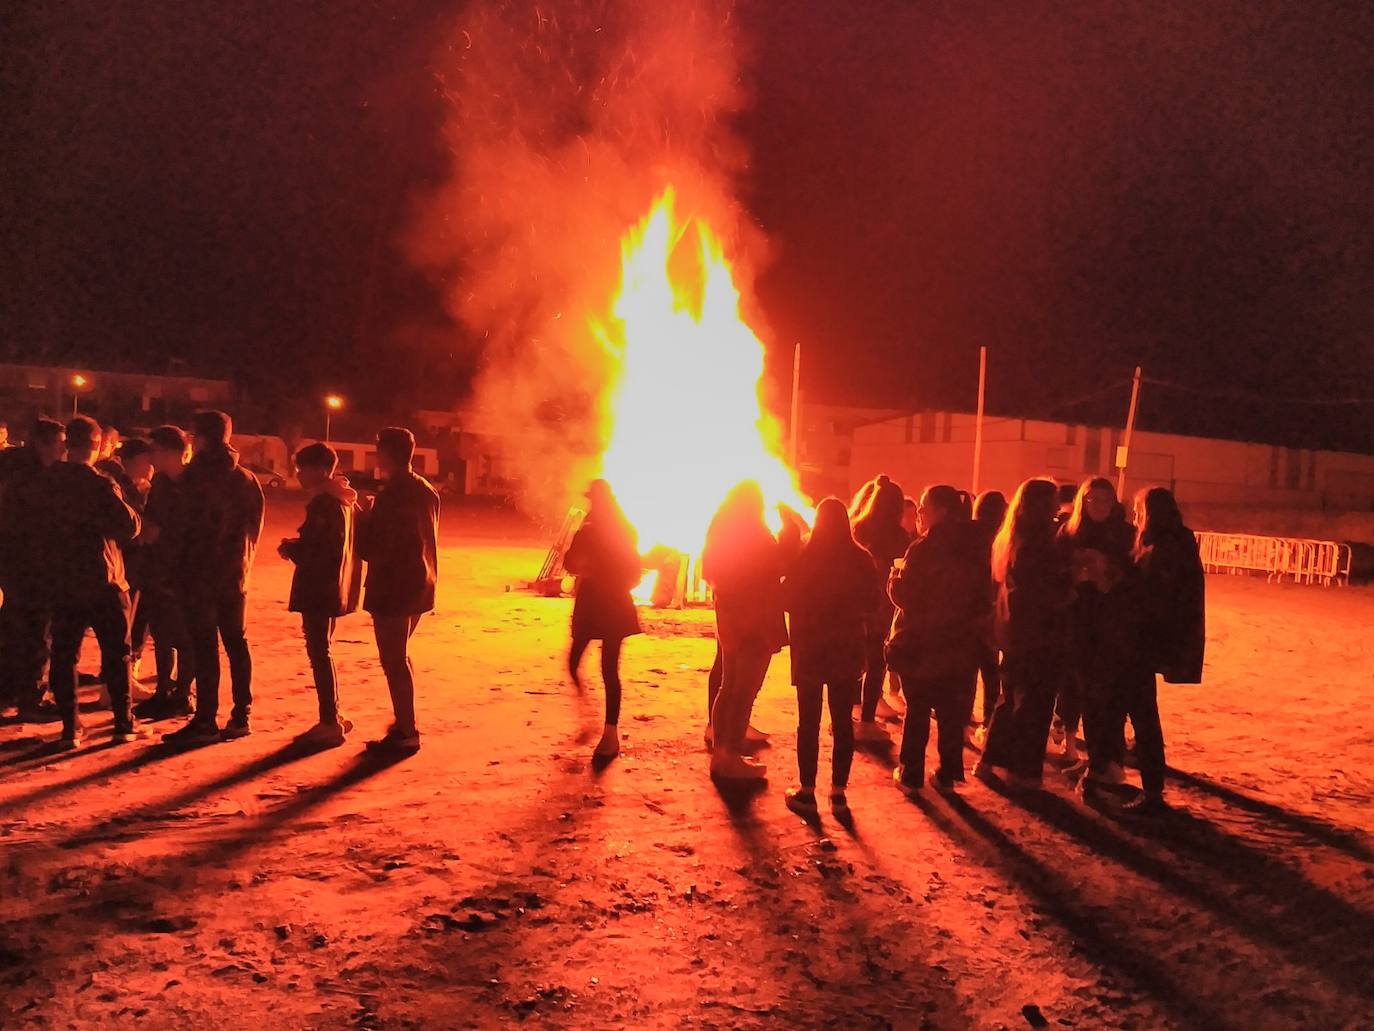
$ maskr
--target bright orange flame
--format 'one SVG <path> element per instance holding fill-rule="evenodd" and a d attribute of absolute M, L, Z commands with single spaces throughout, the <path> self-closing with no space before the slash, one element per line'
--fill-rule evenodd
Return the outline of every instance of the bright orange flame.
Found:
<path fill-rule="evenodd" d="M 730 489 L 744 479 L 760 484 L 776 531 L 780 523 L 775 507 L 782 502 L 803 513 L 809 508 L 797 489 L 796 478 L 780 456 L 779 423 L 761 409 L 758 391 L 764 368 L 764 346 L 740 315 L 740 295 L 719 241 L 702 219 L 680 225 L 674 213 L 674 191 L 670 188 L 658 198 L 646 218 L 622 240 L 622 278 L 609 324 L 592 326 L 619 360 L 608 400 L 609 444 L 603 456 L 603 473 L 639 534 L 642 551 L 661 545 L 692 555 L 699 554 L 711 517 Z M 687 276 L 680 274 L 686 255 L 673 256 L 692 228 L 698 245 Z"/>

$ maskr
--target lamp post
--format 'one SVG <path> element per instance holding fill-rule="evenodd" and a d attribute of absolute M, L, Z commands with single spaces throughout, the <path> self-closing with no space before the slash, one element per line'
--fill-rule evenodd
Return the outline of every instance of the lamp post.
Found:
<path fill-rule="evenodd" d="M 79 392 L 88 385 L 89 380 L 82 373 L 76 373 L 71 377 L 72 395 L 72 414 L 74 418 L 79 413 Z"/>
<path fill-rule="evenodd" d="M 330 442 L 332 414 L 343 407 L 343 398 L 335 394 L 331 394 L 324 397 L 326 419 L 325 424 L 325 444 Z"/>

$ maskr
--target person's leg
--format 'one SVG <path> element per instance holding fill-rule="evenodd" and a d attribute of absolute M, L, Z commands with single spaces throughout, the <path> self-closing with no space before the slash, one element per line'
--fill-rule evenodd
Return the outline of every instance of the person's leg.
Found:
<path fill-rule="evenodd" d="M 925 754 L 928 746 L 930 717 L 932 706 L 932 685 L 929 681 L 908 676 L 902 680 L 908 709 L 904 722 L 899 755 L 903 771 L 902 782 L 915 786 L 923 785 L 925 776 Z"/>
<path fill-rule="evenodd" d="M 1053 717 L 1060 667 L 1059 663 L 1050 657 L 1031 656 L 1024 666 L 1022 688 L 1017 697 L 1018 723 L 1014 753 L 1014 762 L 1008 767 L 1015 773 L 1029 780 L 1038 781 L 1043 777 L 1043 767 L 1050 726 Z"/>
<path fill-rule="evenodd" d="M 52 648 L 49 672 L 49 685 L 63 723 L 64 737 L 73 738 L 79 727 L 77 700 L 77 664 L 79 652 L 88 624 L 84 612 L 60 606 L 53 611 L 52 630 Z"/>
<path fill-rule="evenodd" d="M 939 760 L 939 773 L 945 780 L 960 781 L 964 780 L 964 764 L 963 759 L 964 731 L 971 714 L 971 681 L 967 678 L 958 678 L 944 681 L 936 685 L 933 701 L 937 725 L 937 749 Z"/>
<path fill-rule="evenodd" d="M 982 697 L 981 718 L 984 726 L 989 725 L 1001 694 L 1001 673 L 997 646 L 989 641 L 985 641 L 980 645 L 979 662 L 979 669 L 982 685 Z"/>
<path fill-rule="evenodd" d="M 246 722 L 250 716 L 252 701 L 251 687 L 252 669 L 251 655 L 246 636 L 246 595 L 234 590 L 218 603 L 218 628 L 224 647 L 229 666 L 233 704 L 231 719 L 236 722 Z"/>
<path fill-rule="evenodd" d="M 1083 712 L 1086 684 L 1083 670 L 1075 664 L 1065 671 L 1060 683 L 1055 704 L 1053 718 L 1062 728 L 1066 738 L 1075 737 L 1078 733 Z"/>
<path fill-rule="evenodd" d="M 617 726 L 619 721 L 622 696 L 619 668 L 622 640 L 617 638 L 602 641 L 601 667 L 606 697 L 606 716 L 605 723 L 610 726 Z"/>
<path fill-rule="evenodd" d="M 832 752 L 832 788 L 846 789 L 851 770 L 855 748 L 852 709 L 861 689 L 859 680 L 831 681 L 827 686 L 829 710 L 833 733 Z"/>
<path fill-rule="evenodd" d="M 728 750 L 727 743 L 733 739 L 733 728 L 731 724 L 734 706 L 733 701 L 736 692 L 738 659 L 737 648 L 718 645 L 721 669 L 721 681 L 711 708 L 710 721 L 714 736 L 714 747 L 716 751 Z"/>
<path fill-rule="evenodd" d="M 802 788 L 814 790 L 817 775 L 823 684 L 819 679 L 809 679 L 795 685 L 798 707 L 797 754 L 799 781 Z M 850 717 L 846 713 L 845 722 L 850 724 Z"/>
<path fill-rule="evenodd" d="M 717 640 L 715 654 L 712 667 L 708 676 L 708 698 L 707 713 L 709 725 L 718 695 L 722 684 L 724 664 L 723 655 L 719 640 Z"/>
<path fill-rule="evenodd" d="M 0 643 L 0 662 L 3 666 L 6 683 L 5 694 L 11 698 L 22 714 L 37 711 L 42 703 L 42 682 L 43 668 L 49 657 L 48 631 L 50 616 L 46 608 L 33 602 L 21 589 L 6 596 L 0 611 L 4 616 L 4 636 Z"/>
<path fill-rule="evenodd" d="M 1158 704 L 1156 677 L 1152 671 L 1140 670 L 1133 677 L 1129 700 L 1129 715 L 1135 731 L 1135 752 L 1145 794 L 1152 796 L 1161 796 L 1164 789 L 1166 769 L 1165 746 Z"/>
<path fill-rule="evenodd" d="M 109 593 L 91 608 L 88 618 L 100 649 L 102 675 L 110 697 L 115 733 L 129 730 L 133 724 L 130 676 L 131 657 L 130 653 L 131 599 L 126 592 Z"/>
<path fill-rule="evenodd" d="M 1012 761 L 1020 728 L 1020 720 L 1017 710 L 1017 700 L 1023 692 L 1020 665 L 1014 658 L 1008 657 L 1002 666 L 1001 693 L 991 718 L 983 752 L 981 766 L 1008 769 Z"/>
<path fill-rule="evenodd" d="M 1082 719 L 1085 744 L 1088 752 L 1088 776 L 1100 777 L 1114 765 L 1119 767 L 1124 761 L 1124 725 L 1126 706 L 1126 694 L 1130 689 L 1127 678 L 1119 674 L 1111 680 L 1096 685 L 1090 684 L 1085 694 Z"/>
<path fill-rule="evenodd" d="M 742 753 L 755 702 L 764 682 L 772 657 L 772 651 L 765 645 L 753 645 L 746 648 L 741 658 L 739 683 L 740 687 L 732 731 L 735 736 L 730 742 L 731 752 Z"/>
<path fill-rule="evenodd" d="M 580 668 L 583 657 L 590 644 L 590 639 L 574 636 L 571 643 L 568 659 L 568 669 L 572 680 L 577 687 L 580 693 L 583 687 L 580 675 Z"/>
<path fill-rule="evenodd" d="M 880 630 L 877 634 L 870 633 L 868 643 L 868 667 L 863 681 L 861 717 L 862 722 L 874 722 L 887 671 L 886 659 L 884 652 L 884 634 Z"/>
<path fill-rule="evenodd" d="M 129 595 L 131 609 L 130 662 L 135 663 L 142 658 L 151 629 L 151 606 L 148 599 L 150 592 L 145 590 L 130 590 Z"/>
<path fill-rule="evenodd" d="M 410 616 L 374 616 L 374 630 L 379 658 L 387 684 L 393 708 L 395 735 L 405 737 L 417 734 L 414 704 L 414 686 L 412 670 L 408 655 L 408 640 L 415 626 Z"/>
<path fill-rule="evenodd" d="M 319 613 L 301 613 L 304 642 L 316 689 L 318 704 L 318 720 L 320 724 L 337 723 L 339 716 L 339 703 L 335 669 L 330 649 L 330 644 L 335 621 L 332 617 Z"/>
<path fill-rule="evenodd" d="M 204 723 L 217 723 L 221 671 L 220 666 L 218 629 L 214 605 L 198 602 L 184 609 L 194 659 L 196 691 L 195 720 Z"/>

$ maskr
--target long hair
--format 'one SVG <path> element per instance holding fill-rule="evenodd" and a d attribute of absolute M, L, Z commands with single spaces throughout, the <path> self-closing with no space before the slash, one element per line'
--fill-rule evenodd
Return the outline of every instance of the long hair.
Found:
<path fill-rule="evenodd" d="M 862 540 L 864 534 L 889 528 L 900 528 L 905 499 L 905 495 L 902 488 L 885 475 L 880 475 L 873 483 L 873 489 L 861 514 L 854 521 L 856 533 Z"/>
<path fill-rule="evenodd" d="M 765 505 L 761 488 L 756 481 L 748 480 L 738 484 L 730 490 L 715 514 L 708 529 L 702 555 L 703 578 L 714 584 L 723 571 L 728 576 L 731 567 L 747 558 L 748 554 L 762 542 L 774 540 L 764 519 Z"/>
<path fill-rule="evenodd" d="M 857 520 L 867 510 L 877 485 L 876 478 L 865 482 L 855 493 L 848 507 L 848 515 L 851 521 Z"/>
<path fill-rule="evenodd" d="M 990 530 L 990 536 L 995 535 L 1004 520 L 1008 507 L 1007 499 L 1001 491 L 987 490 L 978 495 L 973 508 L 973 519 L 977 524 Z"/>
<path fill-rule="evenodd" d="M 1008 571 L 1015 562 L 1017 554 L 1026 541 L 1037 534 L 1048 534 L 1052 531 L 1054 514 L 1057 508 L 1058 488 L 1053 481 L 1042 478 L 1032 478 L 1023 482 L 1014 493 L 1001 527 L 993 541 L 992 554 L 992 570 L 995 581 L 1005 583 Z"/>
<path fill-rule="evenodd" d="M 814 524 L 809 538 L 805 547 L 808 552 L 813 551 L 833 552 L 859 547 L 853 536 L 848 510 L 840 499 L 832 496 L 824 499 L 817 507 Z"/>
<path fill-rule="evenodd" d="M 1101 477 L 1093 477 L 1083 481 L 1075 494 L 1072 511 L 1065 525 L 1065 533 L 1071 536 L 1076 536 L 1079 532 L 1086 517 L 1085 512 L 1086 496 L 1094 489 L 1105 489 L 1111 492 L 1113 501 L 1117 502 L 1116 489 L 1109 479 Z"/>
<path fill-rule="evenodd" d="M 923 493 L 922 498 L 928 506 L 939 509 L 945 513 L 947 518 L 959 521 L 969 521 L 972 516 L 972 503 L 968 493 L 945 484 L 928 486 Z"/>
<path fill-rule="evenodd" d="M 1139 528 L 1136 544 L 1137 555 L 1155 543 L 1161 535 L 1179 531 L 1184 528 L 1183 518 L 1175 497 L 1171 491 L 1161 486 L 1141 490 L 1136 497 L 1136 504 L 1144 509 L 1145 516 Z"/>

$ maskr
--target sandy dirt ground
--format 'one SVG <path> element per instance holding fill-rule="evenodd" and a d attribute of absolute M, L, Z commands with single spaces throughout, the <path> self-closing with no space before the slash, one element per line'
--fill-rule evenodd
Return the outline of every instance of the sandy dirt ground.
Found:
<path fill-rule="evenodd" d="M 365 615 L 345 620 L 336 646 L 345 711 L 359 727 L 345 748 L 309 756 L 291 751 L 290 737 L 314 720 L 314 695 L 294 620 L 285 610 L 289 568 L 266 546 L 255 575 L 250 631 L 257 671 L 253 737 L 176 755 L 152 742 L 109 748 L 108 717 L 89 688 L 90 745 L 74 755 L 45 752 L 56 727 L 0 727 L 0 1027 L 242 1028 L 570 1027 L 585 1028 L 1374 1028 L 1374 705 L 1374 593 L 1211 578 L 1207 685 L 1165 688 L 1162 699 L 1176 813 L 1158 824 L 1131 823 L 1083 806 L 1057 773 L 1041 797 L 1011 800 L 972 780 L 957 797 L 907 800 L 891 786 L 891 755 L 860 754 L 851 783 L 854 826 L 804 823 L 784 808 L 782 790 L 795 779 L 795 707 L 784 654 L 773 664 L 755 722 L 775 734 L 767 789 L 751 797 L 723 796 L 708 780 L 702 742 L 705 673 L 714 652 L 709 612 L 652 613 L 625 653 L 624 754 L 600 771 L 578 734 L 599 721 L 600 687 L 590 655 L 591 697 L 580 706 L 561 673 L 570 603 L 506 589 L 539 567 L 540 541 L 460 511 L 446 518 L 439 611 L 423 622 L 414 643 L 424 750 L 390 766 L 364 759 L 360 744 L 387 724 L 386 698 Z M 274 498 L 267 542 L 293 528 L 299 501 Z"/>

